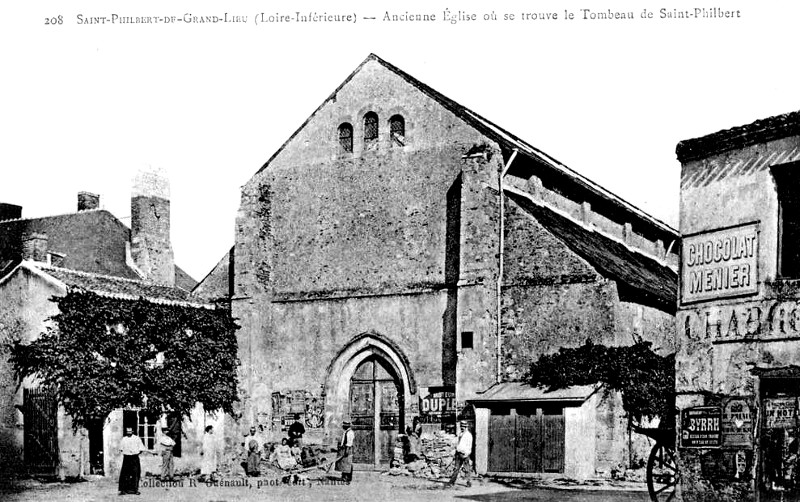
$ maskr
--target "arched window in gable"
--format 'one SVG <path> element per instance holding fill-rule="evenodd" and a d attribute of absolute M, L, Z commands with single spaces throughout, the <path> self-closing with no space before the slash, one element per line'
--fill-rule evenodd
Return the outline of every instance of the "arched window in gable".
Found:
<path fill-rule="evenodd" d="M 364 135 L 365 145 L 369 147 L 373 146 L 377 142 L 379 129 L 378 126 L 378 117 L 376 113 L 372 112 L 368 112 L 364 117 Z"/>
<path fill-rule="evenodd" d="M 390 118 L 389 124 L 390 126 L 390 142 L 392 147 L 401 147 L 405 146 L 405 123 L 404 118 L 400 115 L 395 115 Z"/>
<path fill-rule="evenodd" d="M 349 153 L 353 153 L 353 128 L 351 124 L 347 123 L 342 123 L 339 127 L 338 131 L 339 135 L 339 143 L 341 152 Z"/>

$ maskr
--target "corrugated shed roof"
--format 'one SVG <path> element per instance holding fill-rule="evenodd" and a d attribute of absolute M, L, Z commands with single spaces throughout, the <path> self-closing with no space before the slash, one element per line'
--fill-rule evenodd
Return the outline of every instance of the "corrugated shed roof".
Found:
<path fill-rule="evenodd" d="M 677 273 L 664 262 L 659 262 L 651 256 L 605 234 L 582 224 L 569 216 L 535 201 L 512 189 L 506 189 L 505 193 L 515 202 L 574 252 L 583 258 L 602 275 L 638 292 L 643 303 L 650 304 L 669 313 L 675 313 L 677 306 L 677 296 L 678 282 Z"/>
<path fill-rule="evenodd" d="M 550 401 L 558 401 L 583 402 L 598 390 L 601 384 L 575 386 L 554 390 L 549 390 L 544 387 L 535 387 L 523 382 L 506 382 L 496 384 L 469 401 L 476 403 L 489 402 Z"/>

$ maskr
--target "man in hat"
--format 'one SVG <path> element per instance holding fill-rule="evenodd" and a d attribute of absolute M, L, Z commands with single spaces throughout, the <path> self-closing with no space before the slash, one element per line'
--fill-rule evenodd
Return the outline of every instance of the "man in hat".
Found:
<path fill-rule="evenodd" d="M 301 420 L 301 414 L 294 414 L 294 422 L 288 427 L 289 446 L 293 447 L 297 447 L 301 446 L 301 440 L 305 432 L 305 428 Z"/>
<path fill-rule="evenodd" d="M 344 432 L 339 444 L 338 453 L 338 457 L 335 464 L 335 469 L 342 473 L 342 480 L 349 484 L 352 480 L 352 473 L 353 469 L 352 462 L 352 450 L 354 443 L 355 434 L 351 427 L 350 421 L 346 420 L 342 424 Z"/>
<path fill-rule="evenodd" d="M 461 420 L 460 424 L 461 432 L 459 436 L 456 448 L 454 462 L 454 470 L 448 483 L 448 487 L 454 485 L 463 466 L 465 468 L 466 486 L 472 486 L 470 481 L 471 473 L 470 456 L 472 451 L 473 440 L 472 435 L 469 430 L 469 423 Z"/>
<path fill-rule="evenodd" d="M 118 486 L 120 495 L 127 494 L 140 494 L 138 489 L 141 473 L 141 469 L 139 455 L 145 448 L 140 438 L 133 434 L 133 429 L 130 427 L 126 427 L 124 436 L 120 442 L 120 450 L 123 456 Z"/>

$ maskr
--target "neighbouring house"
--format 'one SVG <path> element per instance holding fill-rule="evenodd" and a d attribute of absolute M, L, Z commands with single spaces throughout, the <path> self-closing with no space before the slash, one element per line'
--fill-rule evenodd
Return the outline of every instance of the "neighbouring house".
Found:
<path fill-rule="evenodd" d="M 119 468 L 118 444 L 123 434 L 123 426 L 133 426 L 150 451 L 163 426 L 180 431 L 176 453 L 181 457 L 176 461 L 179 468 L 197 463 L 197 447 L 202 439 L 205 414 L 198 409 L 192 422 L 176 423 L 173 417 L 152 417 L 133 409 L 117 410 L 95 428 L 73 433 L 70 419 L 58 405 L 53 395 L 29 379 L 18 385 L 10 364 L 8 348 L 15 338 L 24 342 L 34 341 L 43 331 L 48 319 L 59 310 L 50 297 L 63 295 L 72 287 L 124 300 L 146 300 L 163 304 L 186 305 L 198 308 L 216 308 L 213 304 L 198 301 L 189 295 L 196 282 L 174 263 L 170 240 L 169 189 L 166 179 L 155 171 L 137 175 L 131 201 L 131 228 L 99 206 L 99 195 L 79 192 L 77 212 L 39 218 L 23 218 L 21 206 L 0 203 L 0 324 L 8 338 L 0 341 L 4 348 L 0 355 L 0 471 L 47 475 L 72 476 L 95 473 L 116 475 Z M 143 455 L 143 469 L 157 472 L 158 456 Z"/>
<path fill-rule="evenodd" d="M 238 322 L 245 425 L 259 424 L 277 441 L 298 413 L 304 419 L 307 441 L 332 445 L 340 438 L 342 421 L 351 420 L 356 435 L 355 462 L 364 469 L 389 464 L 397 436 L 419 416 L 425 434 L 437 429 L 456 431 L 456 416 L 465 416 L 475 424 L 477 472 L 505 474 L 557 473 L 578 478 L 609 474 L 614 467 L 629 465 L 635 456 L 619 396 L 580 387 L 549 394 L 520 384 L 531 362 L 562 347 L 579 346 L 587 340 L 612 345 L 648 340 L 664 355 L 673 351 L 679 233 L 517 137 L 372 54 L 313 113 L 243 186 L 234 246 L 195 290 L 196 295 L 228 298 Z M 507 428 L 531 428 L 544 416 L 533 438 L 525 443 Z M 548 439 L 548 452 L 542 452 L 542 438 Z"/>
<path fill-rule="evenodd" d="M 800 324 L 797 317 L 800 295 L 800 112 L 791 112 L 678 143 L 676 152 L 681 164 L 680 230 L 683 238 L 680 289 L 676 323 L 676 375 L 677 407 L 681 410 L 677 448 L 681 474 L 678 498 L 687 501 L 710 500 L 797 500 L 800 380 Z"/>

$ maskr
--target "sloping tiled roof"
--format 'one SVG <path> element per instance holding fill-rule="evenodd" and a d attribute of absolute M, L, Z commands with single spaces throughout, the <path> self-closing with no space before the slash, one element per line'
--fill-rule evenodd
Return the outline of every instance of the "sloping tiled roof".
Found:
<path fill-rule="evenodd" d="M 126 245 L 130 240 L 130 229 L 107 210 L 95 209 L 66 214 L 34 218 L 22 218 L 0 221 L 0 265 L 4 261 L 20 261 L 18 245 L 24 235 L 38 233 L 47 235 L 47 252 L 64 254 L 62 266 L 67 269 L 76 270 L 107 276 L 112 276 L 130 279 L 140 279 L 139 275 L 126 263 Z M 189 292 L 196 286 L 197 282 L 176 264 L 175 269 L 175 286 Z"/>
<path fill-rule="evenodd" d="M 534 161 L 539 167 L 561 174 L 581 188 L 588 191 L 612 205 L 662 232 L 677 236 L 678 232 L 667 224 L 655 218 L 576 172 L 545 153 L 469 109 L 442 94 L 374 54 L 370 54 L 337 88 L 263 165 L 259 172 L 267 167 L 271 162 L 288 144 L 308 122 L 327 102 L 335 100 L 338 93 L 368 62 L 374 60 L 406 81 L 411 85 L 436 101 L 449 111 L 486 136 L 497 142 L 508 150 L 517 150 L 523 155 Z"/>
<path fill-rule="evenodd" d="M 67 287 L 76 287 L 102 295 L 116 298 L 133 300 L 141 298 L 158 303 L 177 304 L 211 307 L 211 305 L 189 297 L 189 292 L 179 288 L 152 284 L 147 282 L 84 272 L 49 266 L 35 262 L 25 261 L 23 265 L 37 269 L 62 283 Z"/>
<path fill-rule="evenodd" d="M 207 275 L 199 282 L 191 292 L 192 296 L 204 299 L 217 299 L 229 297 L 233 296 L 233 279 L 235 251 L 233 246 L 229 250 Z"/>
<path fill-rule="evenodd" d="M 800 110 L 759 120 L 749 124 L 719 131 L 699 138 L 689 139 L 679 142 L 676 148 L 676 154 L 679 161 L 683 163 L 707 157 L 728 151 L 800 134 Z"/>
<path fill-rule="evenodd" d="M 184 290 L 190 293 L 199 283 L 186 272 L 177 265 L 175 265 L 175 286 Z"/>
<path fill-rule="evenodd" d="M 126 264 L 125 243 L 130 240 L 130 230 L 107 210 L 88 210 L 74 213 L 53 216 L 0 221 L 0 257 L 20 259 L 18 246 L 24 235 L 38 233 L 47 235 L 47 251 L 64 254 L 63 267 L 71 269 L 138 280 L 138 274 Z"/>
<path fill-rule="evenodd" d="M 563 389 L 549 390 L 543 387 L 535 387 L 523 382 L 507 382 L 495 384 L 469 401 L 476 403 L 509 402 L 526 401 L 530 402 L 553 401 L 565 401 L 582 403 L 598 390 L 601 385 L 589 385 L 571 386 Z"/>
<path fill-rule="evenodd" d="M 677 307 L 677 273 L 665 263 L 599 231 L 585 226 L 568 215 L 539 203 L 512 189 L 506 189 L 505 193 L 515 202 L 574 252 L 584 259 L 605 277 L 617 281 L 618 285 L 629 288 L 637 292 L 637 300 L 665 311 L 674 314 Z"/>

